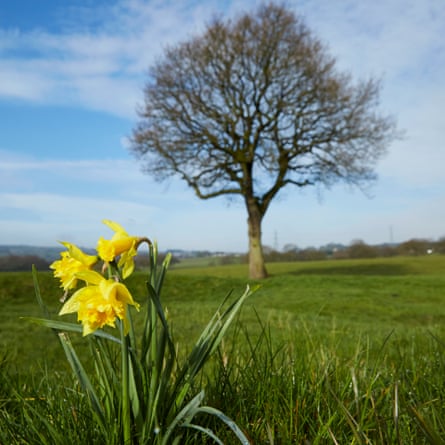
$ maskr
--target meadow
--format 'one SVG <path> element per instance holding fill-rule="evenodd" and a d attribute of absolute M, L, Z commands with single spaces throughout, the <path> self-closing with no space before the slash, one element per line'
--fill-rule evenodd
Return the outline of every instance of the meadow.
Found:
<path fill-rule="evenodd" d="M 207 366 L 196 385 L 205 389 L 208 404 L 222 410 L 240 426 L 253 444 L 445 444 L 445 279 L 445 256 L 426 256 L 349 260 L 281 263 L 269 263 L 270 278 L 259 283 L 260 287 L 246 302 L 240 314 L 211 363 Z M 45 443 L 45 424 L 60 425 L 64 443 L 102 443 L 94 434 L 94 426 L 83 412 L 83 401 L 77 392 L 57 339 L 51 331 L 21 318 L 41 315 L 35 299 L 31 273 L 5 273 L 0 274 L 0 356 L 1 360 L 0 403 L 0 444 Z M 179 352 L 187 350 L 227 293 L 242 294 L 248 281 L 246 265 L 205 266 L 183 264 L 171 267 L 164 285 L 162 298 Z M 58 284 L 49 272 L 41 271 L 38 276 L 42 295 L 51 312 L 55 315 L 60 308 Z M 128 284 L 133 296 L 144 295 L 146 275 L 142 271 L 131 275 Z M 230 444 L 230 432 L 209 420 L 207 424 Z M 211 443 L 194 436 L 189 443 Z"/>

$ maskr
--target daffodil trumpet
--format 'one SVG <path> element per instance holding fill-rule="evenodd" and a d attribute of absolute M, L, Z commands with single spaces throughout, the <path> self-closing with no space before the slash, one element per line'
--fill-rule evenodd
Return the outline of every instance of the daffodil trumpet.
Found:
<path fill-rule="evenodd" d="M 130 236 L 120 224 L 109 220 L 103 220 L 103 223 L 109 227 L 115 232 L 111 239 L 109 240 L 100 237 L 97 245 L 97 251 L 100 258 L 106 263 L 110 263 L 114 261 L 119 257 L 117 264 L 118 268 L 122 270 L 122 276 L 124 279 L 131 275 L 134 270 L 134 258 L 136 255 L 138 246 L 144 242 L 151 246 L 151 241 L 145 237 Z"/>
<path fill-rule="evenodd" d="M 117 318 L 123 321 L 125 335 L 129 329 L 126 315 L 129 305 L 133 306 L 139 311 L 139 304 L 135 302 L 127 287 L 123 284 L 112 279 L 106 279 L 100 274 L 94 271 L 84 271 L 76 274 L 76 278 L 85 282 L 87 286 L 81 288 L 74 293 L 63 306 L 58 314 L 61 315 L 77 312 L 78 316 L 78 321 L 82 322 L 83 328 L 83 335 L 85 336 L 106 325 L 114 327 Z"/>

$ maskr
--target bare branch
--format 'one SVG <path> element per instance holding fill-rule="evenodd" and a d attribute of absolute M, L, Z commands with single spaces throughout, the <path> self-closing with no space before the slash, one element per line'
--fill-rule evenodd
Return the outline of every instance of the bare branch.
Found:
<path fill-rule="evenodd" d="M 262 219 L 271 202 L 284 186 L 302 187 L 320 184 L 328 187 L 340 181 L 361 187 L 375 179 L 375 166 L 397 134 L 394 118 L 378 114 L 380 82 L 373 79 L 353 83 L 350 75 L 337 71 L 334 59 L 298 16 L 281 6 L 270 4 L 258 8 L 254 13 L 243 15 L 232 21 L 213 20 L 202 34 L 167 49 L 163 57 L 151 67 L 149 80 L 144 91 L 144 106 L 140 113 L 140 120 L 133 133 L 132 152 L 142 161 L 145 170 L 159 180 L 176 175 L 183 179 L 203 199 L 224 195 L 240 195 L 244 198 L 249 214 L 254 210 Z"/>

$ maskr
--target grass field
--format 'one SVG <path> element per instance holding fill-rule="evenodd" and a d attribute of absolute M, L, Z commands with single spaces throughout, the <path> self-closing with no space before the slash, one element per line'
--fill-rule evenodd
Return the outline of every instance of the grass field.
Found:
<path fill-rule="evenodd" d="M 202 381 L 209 401 L 235 419 L 254 443 L 287 444 L 361 443 L 366 444 L 445 444 L 445 357 L 445 256 L 422 257 L 397 257 L 385 259 L 328 261 L 297 263 L 273 263 L 267 266 L 271 277 L 260 283 L 260 289 L 246 302 L 240 317 Z M 68 372 L 60 346 L 50 331 L 27 322 L 19 317 L 40 315 L 35 300 L 31 273 L 2 273 L 0 277 L 0 300 L 3 309 L 0 313 L 0 350 L 5 359 L 2 374 L 14 377 L 15 384 L 34 394 L 52 388 L 61 384 L 60 376 Z M 171 268 L 164 286 L 163 298 L 176 341 L 182 349 L 189 347 L 228 292 L 240 295 L 248 282 L 246 265 L 204 267 L 183 265 Z M 47 271 L 38 275 L 43 296 L 53 314 L 60 308 L 58 285 Z M 141 271 L 130 278 L 129 287 L 136 298 L 144 296 L 144 275 Z M 1 400 L 11 400 L 10 387 L 3 382 Z M 0 422 L 14 422 L 20 426 L 20 419 L 2 416 Z M 9 443 L 39 443 L 31 438 L 27 441 Z M 2 401 L 0 412 L 8 405 Z"/>

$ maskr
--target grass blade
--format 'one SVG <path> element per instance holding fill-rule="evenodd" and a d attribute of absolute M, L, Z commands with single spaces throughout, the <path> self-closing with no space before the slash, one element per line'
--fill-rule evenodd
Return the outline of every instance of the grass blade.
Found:
<path fill-rule="evenodd" d="M 37 271 L 34 265 L 32 267 L 32 275 L 35 293 L 36 298 L 39 306 L 45 318 L 50 318 L 50 315 L 47 307 L 43 301 L 42 297 L 41 296 L 40 288 L 37 275 Z"/>
<path fill-rule="evenodd" d="M 68 361 L 74 373 L 82 386 L 87 393 L 93 407 L 94 411 L 97 415 L 102 427 L 105 432 L 106 430 L 106 420 L 105 415 L 98 397 L 90 380 L 72 345 L 67 335 L 61 332 L 59 335 L 60 340 Z"/>
<path fill-rule="evenodd" d="M 407 408 L 411 416 L 416 422 L 425 434 L 426 438 L 431 445 L 444 445 L 445 441 L 440 438 L 429 424 L 414 406 L 408 404 Z"/>
<path fill-rule="evenodd" d="M 246 436 L 244 434 L 235 422 L 221 411 L 215 408 L 207 406 L 199 407 L 198 411 L 212 415 L 216 417 L 228 426 L 234 433 L 243 445 L 249 445 L 250 443 Z"/>

